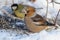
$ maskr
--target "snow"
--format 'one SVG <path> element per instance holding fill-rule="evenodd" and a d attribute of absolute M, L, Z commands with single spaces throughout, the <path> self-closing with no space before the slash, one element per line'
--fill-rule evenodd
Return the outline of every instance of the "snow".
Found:
<path fill-rule="evenodd" d="M 15 30 L 10 30 L 0 29 L 0 40 L 60 40 L 60 29 L 54 30 L 52 30 L 48 32 L 45 30 L 40 31 L 42 32 L 36 33 L 32 33 L 28 35 L 26 34 L 21 34 L 17 32 L 15 31 L 17 30 L 13 31 Z M 20 3 L 25 2 L 22 4 L 24 4 L 28 5 L 33 6 L 37 8 L 41 8 L 42 7 L 44 9 L 40 9 L 35 12 L 38 13 L 40 15 L 45 16 L 46 12 L 46 0 L 37 0 L 35 3 L 29 2 L 26 0 L 14 0 L 14 3 Z M 49 10 L 47 18 L 51 19 L 56 17 L 58 11 L 60 7 L 60 5 L 58 4 L 53 3 L 55 4 L 53 9 L 52 3 L 51 2 L 50 4 L 51 0 L 49 0 L 49 9 L 47 10 Z M 0 9 L 4 6 L 5 6 L 5 1 L 7 0 L 0 0 L 0 5 L 1 3 Z M 8 4 L 6 6 L 9 6 L 7 7 L 11 6 L 12 2 L 12 0 L 8 0 Z M 3 15 L 3 12 L 0 10 L 0 15 Z M 59 2 L 60 2 L 60 0 L 55 0 Z M 28 3 L 29 4 L 27 4 L 27 3 Z M 60 16 L 59 15 L 59 17 L 60 17 Z"/>
<path fill-rule="evenodd" d="M 13 30 L 10 30 L 0 29 L 0 40 L 9 40 L 7 39 L 12 40 L 16 40 L 17 38 L 17 40 L 27 36 L 28 35 L 22 34 L 24 35 L 20 34 L 18 34 L 15 30 L 13 33 Z"/>
<path fill-rule="evenodd" d="M 15 31 L 13 33 L 13 30 L 10 30 L 0 29 L 0 40 L 9 40 L 7 39 L 12 40 L 60 40 L 60 30 L 53 30 L 48 32 L 44 30 L 38 33 L 29 34 L 29 35 L 24 34 L 20 34 Z M 2 36 L 2 34 L 3 34 L 3 35 Z"/>
<path fill-rule="evenodd" d="M 59 31 L 53 30 L 49 32 L 46 32 L 44 33 L 44 32 L 41 32 L 41 35 L 40 34 L 41 38 L 40 38 L 41 40 L 60 40 L 60 38 L 59 37 L 60 35 L 59 35 L 60 33 Z M 43 34 L 42 34 L 43 33 Z"/>
<path fill-rule="evenodd" d="M 60 3 L 60 0 L 56 0 L 54 1 Z"/>

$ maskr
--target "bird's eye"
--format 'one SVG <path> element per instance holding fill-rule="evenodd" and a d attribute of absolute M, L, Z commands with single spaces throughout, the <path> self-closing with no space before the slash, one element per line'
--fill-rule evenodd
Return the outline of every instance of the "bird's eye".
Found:
<path fill-rule="evenodd" d="M 29 13 L 29 10 L 26 12 Z"/>

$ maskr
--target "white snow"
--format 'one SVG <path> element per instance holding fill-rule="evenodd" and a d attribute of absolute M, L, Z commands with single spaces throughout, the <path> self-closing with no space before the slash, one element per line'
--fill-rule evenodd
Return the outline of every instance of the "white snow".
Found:
<path fill-rule="evenodd" d="M 10 30 L 0 29 L 0 40 L 60 40 L 60 29 L 58 30 L 53 30 L 48 32 L 44 30 L 40 31 L 42 32 L 30 34 L 28 35 L 24 34 L 20 34 L 15 31 L 13 33 L 13 30 Z"/>
<path fill-rule="evenodd" d="M 12 31 L 14 30 L 10 30 L 0 29 L 0 40 L 17 40 L 27 36 L 28 35 L 22 34 L 20 34 L 15 31 L 17 30 Z"/>

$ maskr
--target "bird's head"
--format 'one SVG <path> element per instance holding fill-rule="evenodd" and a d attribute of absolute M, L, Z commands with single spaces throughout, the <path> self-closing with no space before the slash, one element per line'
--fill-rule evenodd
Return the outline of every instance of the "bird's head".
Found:
<path fill-rule="evenodd" d="M 35 8 L 30 6 L 29 5 L 26 9 L 26 11 L 25 15 L 28 17 L 29 17 L 33 16 L 35 12 Z"/>
<path fill-rule="evenodd" d="M 11 7 L 12 10 L 17 10 L 18 8 L 18 4 L 12 4 Z"/>

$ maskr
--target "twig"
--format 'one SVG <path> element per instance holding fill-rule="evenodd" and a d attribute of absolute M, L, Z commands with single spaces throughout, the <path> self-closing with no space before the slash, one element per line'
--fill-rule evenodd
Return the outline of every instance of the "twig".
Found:
<path fill-rule="evenodd" d="M 7 0 L 5 1 L 5 5 L 7 5 Z"/>
<path fill-rule="evenodd" d="M 59 8 L 59 10 L 54 23 L 56 24 L 54 25 L 56 25 L 58 17 L 60 10 Z"/>
<path fill-rule="evenodd" d="M 46 20 L 47 20 L 48 8 L 48 0 L 46 0 L 47 2 L 46 14 Z"/>
<path fill-rule="evenodd" d="M 14 4 L 14 0 L 12 0 L 12 4 Z"/>
<path fill-rule="evenodd" d="M 60 3 L 55 1 L 56 0 L 53 0 L 54 3 L 59 4 L 60 4 Z"/>
<path fill-rule="evenodd" d="M 53 3 L 54 6 L 54 3 L 59 4 L 60 4 L 60 3 L 55 1 L 55 0 L 50 1 Z"/>
<path fill-rule="evenodd" d="M 44 9 L 42 8 L 34 8 L 37 9 Z"/>
<path fill-rule="evenodd" d="M 51 2 L 54 9 L 54 0 L 51 0 Z"/>

